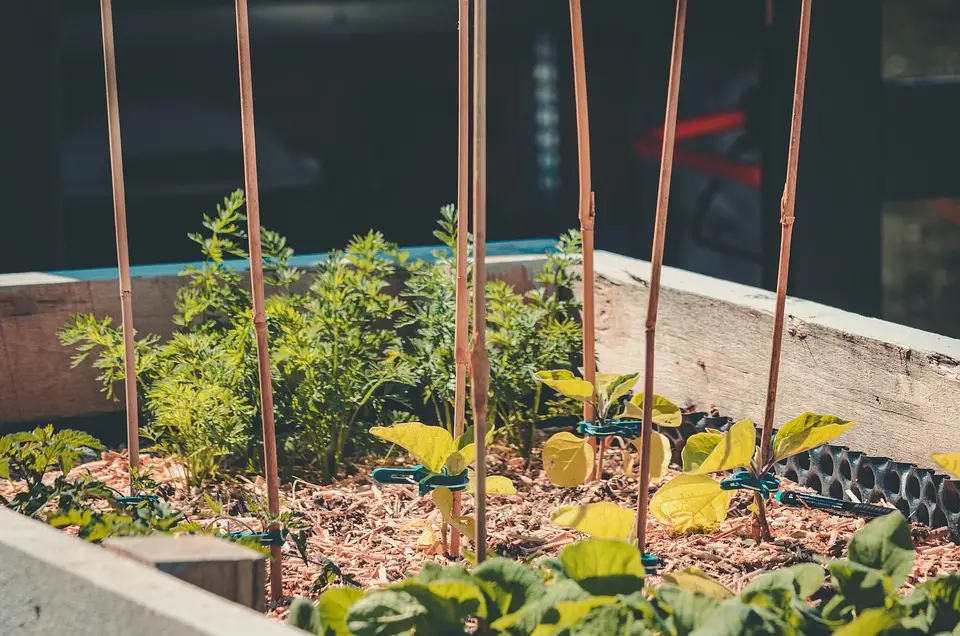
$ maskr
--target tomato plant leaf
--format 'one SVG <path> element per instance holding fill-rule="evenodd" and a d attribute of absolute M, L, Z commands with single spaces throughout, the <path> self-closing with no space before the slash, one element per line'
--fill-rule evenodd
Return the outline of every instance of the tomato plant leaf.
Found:
<path fill-rule="evenodd" d="M 746 419 L 732 425 L 727 432 L 722 434 L 718 439 L 714 433 L 702 433 L 692 436 L 682 452 L 684 470 L 693 474 L 703 474 L 731 470 L 749 465 L 756 450 L 756 430 L 751 420 Z M 709 450 L 706 456 L 702 454 Z M 706 436 L 698 440 L 701 435 Z M 691 447 L 690 441 L 694 442 Z"/>
<path fill-rule="evenodd" d="M 614 503 L 604 502 L 575 506 L 564 506 L 557 509 L 551 517 L 551 523 L 558 526 L 576 530 L 597 539 L 611 539 L 628 540 L 631 536 L 635 521 L 634 511 L 626 509 Z"/>
<path fill-rule="evenodd" d="M 777 461 L 817 447 L 831 441 L 853 426 L 854 422 L 841 419 L 835 416 L 815 414 L 810 412 L 806 412 L 787 422 L 778 431 L 773 441 L 774 457 Z"/>
<path fill-rule="evenodd" d="M 592 472 L 594 460 L 594 450 L 585 440 L 568 432 L 561 432 L 552 436 L 543 447 L 542 458 L 544 469 L 552 484 L 559 486 L 570 487 L 580 485 Z"/>
<path fill-rule="evenodd" d="M 945 471 L 949 473 L 956 478 L 960 478 L 960 453 L 953 453 L 949 454 L 943 453 L 940 453 L 931 455 L 932 460 Z"/>
<path fill-rule="evenodd" d="M 701 475 L 681 474 L 660 487 L 650 501 L 650 511 L 657 520 L 682 532 L 695 531 L 711 531 L 717 528 L 726 518 L 730 501 L 735 492 L 722 490 L 719 483 L 709 477 Z"/>
<path fill-rule="evenodd" d="M 593 595 L 606 595 L 627 594 L 642 589 L 645 572 L 639 551 L 635 546 L 623 541 L 608 539 L 595 539 L 571 544 L 562 549 L 559 555 L 565 573 Z"/>
<path fill-rule="evenodd" d="M 418 422 L 396 423 L 388 427 L 371 427 L 370 432 L 375 436 L 398 445 L 405 449 L 428 469 L 433 472 L 439 472 L 451 454 L 458 450 L 449 432 L 439 426 L 428 426 Z"/>
<path fill-rule="evenodd" d="M 682 421 L 682 413 L 680 408 L 662 396 L 654 395 L 653 410 L 653 423 L 660 426 L 673 428 L 681 426 Z M 644 394 L 640 392 L 635 394 L 625 405 L 625 411 L 617 418 L 642 419 Z"/>
<path fill-rule="evenodd" d="M 672 446 L 668 436 L 654 431 L 651 437 L 650 462 L 650 480 L 658 480 L 663 478 L 667 473 L 672 455 Z M 623 471 L 628 476 L 632 476 L 633 472 L 634 456 L 630 451 L 623 451 L 624 461 Z M 642 439 L 638 438 L 631 441 L 637 452 L 641 453 Z"/>
<path fill-rule="evenodd" d="M 721 601 L 734 597 L 734 593 L 708 575 L 699 568 L 692 567 L 682 571 L 663 575 L 663 581 L 679 588 L 700 593 L 716 600 Z"/>
<path fill-rule="evenodd" d="M 908 523 L 899 510 L 872 520 L 853 536 L 848 547 L 848 558 L 853 562 L 882 571 L 890 577 L 895 588 L 902 586 L 914 568 L 915 550 Z"/>

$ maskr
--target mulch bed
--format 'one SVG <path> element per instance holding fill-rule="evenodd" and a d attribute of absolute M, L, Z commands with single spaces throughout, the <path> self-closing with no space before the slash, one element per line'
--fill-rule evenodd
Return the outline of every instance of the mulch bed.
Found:
<path fill-rule="evenodd" d="M 296 511 L 313 525 L 308 543 L 310 562 L 305 564 L 290 541 L 284 548 L 284 601 L 270 613 L 277 618 L 284 618 L 291 599 L 296 596 L 316 597 L 322 590 L 324 565 L 328 559 L 363 587 L 385 585 L 417 571 L 425 559 L 450 564 L 439 545 L 417 545 L 423 529 L 417 522 L 440 519 L 429 496 L 419 497 L 414 486 L 382 486 L 369 479 L 370 465 L 359 464 L 355 474 L 324 486 L 299 477 L 281 487 L 283 506 Z M 747 507 L 753 500 L 745 493 L 739 493 L 729 516 L 717 532 L 709 535 L 671 535 L 654 520 L 649 523 L 647 551 L 663 559 L 663 574 L 696 566 L 735 591 L 766 570 L 811 560 L 815 554 L 831 557 L 843 556 L 849 538 L 865 524 L 864 520 L 769 504 L 768 512 L 774 543 L 757 542 Z M 574 488 L 561 488 L 550 485 L 536 455 L 527 469 L 522 458 L 498 446 L 488 458 L 488 474 L 511 477 L 519 494 L 490 496 L 487 503 L 488 553 L 524 560 L 556 554 L 562 547 L 581 538 L 581 534 L 551 525 L 548 518 L 561 505 L 612 501 L 631 508 L 636 505 L 636 479 L 621 476 L 618 457 L 610 453 L 605 480 Z M 917 547 L 916 565 L 907 587 L 926 578 L 960 570 L 960 546 L 951 541 L 946 528 L 936 530 L 914 524 L 913 537 Z M 125 455 L 108 450 L 101 459 L 78 467 L 73 472 L 88 474 L 122 491 L 127 486 Z M 177 489 L 173 502 L 195 520 L 213 519 L 216 515 L 206 506 L 202 492 Z M 206 492 L 219 501 L 238 498 L 237 488 L 265 496 L 265 481 L 239 477 L 233 486 L 216 485 Z M 176 484 L 181 473 L 174 461 L 145 456 L 143 462 L 158 482 Z M 238 520 L 259 529 L 255 517 L 244 515 L 243 506 L 229 500 L 226 507 Z M 0 483 L 0 495 L 12 495 L 11 484 Z M 465 495 L 463 512 L 470 514 L 471 496 Z"/>

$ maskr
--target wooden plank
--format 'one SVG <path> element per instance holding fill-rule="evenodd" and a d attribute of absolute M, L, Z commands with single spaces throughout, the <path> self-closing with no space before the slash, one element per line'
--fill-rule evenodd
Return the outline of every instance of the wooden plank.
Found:
<path fill-rule="evenodd" d="M 798 299 L 788 298 L 776 426 L 804 411 L 825 412 L 858 422 L 837 442 L 866 453 L 931 467 L 929 454 L 960 449 L 960 425 L 953 416 L 960 401 L 960 341 Z M 682 405 L 715 406 L 725 415 L 762 421 L 774 298 L 771 292 L 665 267 L 657 343 L 657 392 Z M 621 372 L 641 370 L 645 343 L 643 307 L 646 302 L 650 263 L 600 251 L 596 256 L 598 357 L 601 370 Z"/>
<path fill-rule="evenodd" d="M 163 536 L 163 535 L 141 537 L 115 537 L 104 540 L 103 545 L 107 549 L 150 566 L 224 598 L 261 612 L 265 611 L 265 557 L 258 552 L 215 537 L 200 535 Z"/>

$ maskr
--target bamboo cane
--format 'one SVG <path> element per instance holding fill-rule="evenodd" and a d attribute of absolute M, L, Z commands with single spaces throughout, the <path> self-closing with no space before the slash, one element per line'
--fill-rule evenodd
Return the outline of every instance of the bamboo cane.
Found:
<path fill-rule="evenodd" d="M 486 457 L 485 438 L 490 366 L 485 337 L 486 301 L 485 297 L 486 267 L 486 118 L 487 7 L 486 0 L 475 0 L 474 11 L 474 79 L 473 186 L 474 250 L 473 277 L 475 290 L 473 296 L 473 341 L 471 355 L 471 394 L 473 402 L 474 429 L 476 456 L 476 491 L 475 495 L 476 521 L 475 547 L 477 564 L 484 561 L 486 556 L 486 522 L 485 518 L 486 502 Z"/>
<path fill-rule="evenodd" d="M 595 384 L 595 327 L 594 282 L 594 213 L 591 177 L 590 139 L 589 128 L 585 60 L 580 0 L 570 0 L 570 13 L 576 112 L 579 185 L 579 214 L 581 230 L 583 261 L 583 307 L 582 316 L 583 338 L 583 373 L 585 381 Z M 595 417 L 595 411 L 592 404 L 584 402 L 583 421 L 592 422 Z M 589 443 L 596 451 L 598 447 L 596 439 L 590 436 Z M 596 464 L 591 479 L 599 478 L 600 473 Z"/>
<path fill-rule="evenodd" d="M 672 54 L 668 87 L 658 195 L 651 261 L 651 272 L 645 328 L 645 365 L 641 447 L 640 452 L 639 482 L 636 529 L 639 549 L 643 551 L 645 547 L 650 469 L 650 442 L 652 435 L 652 413 L 654 389 L 654 360 L 656 327 L 667 217 L 669 201 L 683 51 L 684 31 L 688 0 L 677 0 Z"/>
<path fill-rule="evenodd" d="M 802 0 L 791 130 L 788 152 L 788 162 L 783 196 L 781 202 L 781 224 L 782 228 L 772 346 L 764 418 L 761 436 L 761 463 L 766 469 L 770 464 L 771 442 L 776 404 L 786 299 L 796 195 L 799 153 L 808 51 L 812 0 Z M 763 498 L 757 497 L 758 514 L 764 538 L 769 541 L 770 533 L 766 520 Z"/>
<path fill-rule="evenodd" d="M 466 384 L 468 358 L 468 332 L 469 294 L 467 282 L 468 221 L 469 116 L 469 0 L 458 0 L 459 11 L 458 34 L 459 43 L 458 60 L 458 176 L 457 225 L 455 341 L 455 361 L 456 365 L 454 431 L 456 437 L 462 436 L 465 428 Z M 454 527 L 451 531 L 450 552 L 453 557 L 460 556 L 460 532 Z M 460 515 L 461 493 L 456 491 L 453 500 L 453 516 Z"/>
<path fill-rule="evenodd" d="M 130 495 L 135 494 L 134 477 L 140 466 L 136 358 L 135 354 L 132 295 L 128 246 L 121 138 L 120 128 L 113 25 L 111 0 L 100 0 L 104 60 L 111 171 L 121 307 L 121 323 L 123 335 L 124 376 L 128 455 L 128 467 L 130 479 Z"/>
<path fill-rule="evenodd" d="M 264 457 L 269 511 L 274 518 L 279 516 L 278 474 L 273 402 L 265 312 L 261 234 L 255 134 L 247 0 L 235 0 L 237 33 L 245 186 L 253 318 L 256 339 L 263 436 Z M 277 603 L 282 595 L 282 577 L 281 546 L 272 546 L 270 568 L 271 602 Z M 278 524 L 272 524 L 269 530 L 278 531 Z"/>

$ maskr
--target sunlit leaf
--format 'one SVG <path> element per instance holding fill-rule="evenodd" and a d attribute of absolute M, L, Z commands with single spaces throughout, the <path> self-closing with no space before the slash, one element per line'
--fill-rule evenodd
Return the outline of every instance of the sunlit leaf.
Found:
<path fill-rule="evenodd" d="M 438 580 L 425 585 L 433 595 L 439 598 L 454 602 L 457 607 L 455 611 L 455 616 L 474 616 L 480 618 L 487 618 L 487 607 L 486 600 L 480 588 L 471 582 L 452 580 Z"/>
<path fill-rule="evenodd" d="M 745 419 L 732 425 L 727 432 L 722 434 L 718 440 L 714 433 L 700 433 L 690 437 L 682 452 L 684 471 L 695 474 L 703 474 L 731 470 L 749 465 L 756 449 L 756 430 L 751 420 Z"/>
<path fill-rule="evenodd" d="M 464 458 L 468 466 L 474 463 L 476 456 L 474 440 L 474 429 L 472 425 L 466 428 L 463 435 L 458 438 L 456 444 L 459 448 L 459 452 Z M 492 426 L 487 429 L 484 437 L 486 446 L 489 447 L 494 440 L 497 430 Z"/>
<path fill-rule="evenodd" d="M 562 432 L 554 435 L 544 444 L 542 455 L 542 459 L 545 472 L 552 483 L 557 486 L 570 487 L 580 485 L 592 472 L 594 460 L 594 449 L 583 439 L 567 432 Z"/>
<path fill-rule="evenodd" d="M 595 377 L 595 381 L 597 393 L 603 397 L 604 403 L 609 404 L 614 403 L 629 392 L 634 386 L 639 377 L 639 373 L 629 374 L 603 373 L 596 373 Z"/>
<path fill-rule="evenodd" d="M 459 531 L 460 533 L 469 537 L 475 537 L 476 523 L 472 517 L 464 516 L 453 516 L 452 512 L 453 506 L 453 492 L 446 488 L 436 488 L 431 492 L 431 496 L 434 501 L 444 520 Z"/>
<path fill-rule="evenodd" d="M 692 567 L 682 571 L 663 575 L 664 582 L 674 585 L 682 589 L 698 592 L 714 599 L 722 601 L 735 595 L 731 591 L 698 568 Z"/>
<path fill-rule="evenodd" d="M 672 446 L 669 438 L 665 435 L 654 431 L 651 437 L 650 462 L 650 479 L 655 481 L 663 478 L 667 473 L 672 455 Z M 634 454 L 624 450 L 624 473 L 629 476 L 633 475 Z M 638 438 L 631 441 L 638 454 L 642 451 L 642 438 Z M 636 460 L 637 466 L 640 461 Z"/>
<path fill-rule="evenodd" d="M 679 427 L 682 422 L 682 413 L 680 408 L 662 396 L 654 395 L 652 410 L 652 418 L 654 424 L 665 427 Z M 635 394 L 625 405 L 625 411 L 617 418 L 642 419 L 644 394 L 640 392 Z"/>
<path fill-rule="evenodd" d="M 439 472 L 450 455 L 457 450 L 451 435 L 443 427 L 429 426 L 416 422 L 395 424 L 389 427 L 373 427 L 369 430 L 373 435 L 402 447 L 412 455 L 428 469 L 433 472 Z"/>
<path fill-rule="evenodd" d="M 446 460 L 445 465 L 449 475 L 458 475 L 464 471 L 467 466 L 467 462 L 461 452 L 452 452 Z"/>
<path fill-rule="evenodd" d="M 572 373 L 565 371 L 542 371 L 535 374 L 535 378 L 539 381 L 545 384 L 564 396 L 583 402 L 591 402 L 594 398 L 594 388 L 592 384 L 584 380 L 573 377 Z"/>
<path fill-rule="evenodd" d="M 559 555 L 565 574 L 593 595 L 626 594 L 642 589 L 645 570 L 642 564 L 639 550 L 633 545 L 623 541 L 608 539 L 592 539 L 571 544 L 562 549 Z"/>
<path fill-rule="evenodd" d="M 787 422 L 778 430 L 773 443 L 775 460 L 780 460 L 811 449 L 831 441 L 853 426 L 854 422 L 843 420 L 835 416 L 814 414 L 806 412 Z"/>
<path fill-rule="evenodd" d="M 650 501 L 650 513 L 660 522 L 682 532 L 715 530 L 726 518 L 730 502 L 735 492 L 722 490 L 718 482 L 705 475 L 681 474 L 661 486 Z"/>
<path fill-rule="evenodd" d="M 874 608 L 866 610 L 853 621 L 833 632 L 834 636 L 878 636 L 882 634 L 903 632 L 901 621 L 885 609 Z"/>
<path fill-rule="evenodd" d="M 825 575 L 823 568 L 815 563 L 802 563 L 784 568 L 779 568 L 765 573 L 754 579 L 744 587 L 744 592 L 762 592 L 774 589 L 786 589 L 805 599 L 821 589 L 824 583 Z"/>
<path fill-rule="evenodd" d="M 617 603 L 617 596 L 592 596 L 580 600 L 559 602 L 555 607 L 558 617 L 556 624 L 542 625 L 533 632 L 532 636 L 540 634 L 548 635 L 558 633 L 566 633 L 565 630 L 579 623 L 593 610 L 597 608 Z M 614 636 L 613 632 L 609 633 Z"/>
<path fill-rule="evenodd" d="M 485 478 L 486 492 L 489 495 L 510 495 L 518 493 L 513 483 L 509 478 L 501 476 L 489 476 Z M 469 482 L 468 486 L 465 490 L 466 493 L 476 493 L 476 481 L 475 472 L 471 470 L 469 473 Z"/>
<path fill-rule="evenodd" d="M 495 557 L 485 561 L 473 570 L 472 575 L 474 581 L 487 595 L 491 602 L 487 604 L 488 616 L 491 620 L 516 612 L 529 603 L 543 596 L 545 589 L 544 583 L 535 570 L 510 559 Z"/>
<path fill-rule="evenodd" d="M 635 513 L 611 502 L 599 502 L 590 504 L 575 506 L 564 506 L 557 509 L 551 517 L 551 523 L 558 526 L 576 530 L 597 539 L 613 539 L 628 540 L 631 536 L 635 521 Z"/>
<path fill-rule="evenodd" d="M 349 636 L 350 632 L 347 628 L 346 617 L 351 606 L 358 600 L 364 596 L 364 591 L 349 587 L 338 587 L 329 589 L 322 593 L 319 598 L 317 604 L 319 618 L 326 635 L 331 630 L 338 636 Z"/>
<path fill-rule="evenodd" d="M 960 478 L 960 453 L 942 454 L 939 453 L 931 455 L 932 460 L 944 470 L 957 478 Z"/>

